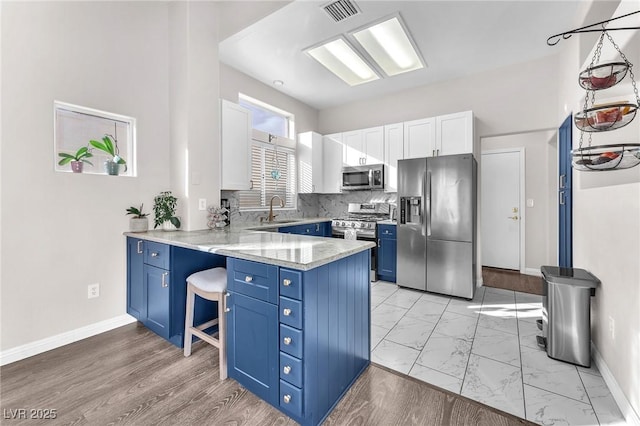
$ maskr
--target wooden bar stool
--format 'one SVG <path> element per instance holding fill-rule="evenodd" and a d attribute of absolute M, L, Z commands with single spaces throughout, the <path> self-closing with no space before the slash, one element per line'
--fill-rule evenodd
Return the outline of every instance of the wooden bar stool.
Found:
<path fill-rule="evenodd" d="M 206 342 L 218 348 L 219 352 L 220 378 L 222 380 L 227 379 L 226 334 L 225 308 L 226 309 L 225 297 L 227 285 L 227 281 L 226 268 L 220 267 L 198 272 L 190 275 L 187 279 L 187 294 L 184 341 L 184 356 L 191 356 L 192 336 L 194 335 Z M 207 322 L 197 326 L 193 324 L 194 318 L 195 294 L 209 301 L 217 301 L 218 309 L 218 318 Z M 204 332 L 203 330 L 218 324 L 218 339 Z"/>

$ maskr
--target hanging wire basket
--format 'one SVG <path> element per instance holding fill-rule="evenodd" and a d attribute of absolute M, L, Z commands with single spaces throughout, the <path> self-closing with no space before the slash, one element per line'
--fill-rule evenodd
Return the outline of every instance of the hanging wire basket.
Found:
<path fill-rule="evenodd" d="M 635 117 L 640 104 L 640 98 L 631 64 L 604 27 L 589 67 L 579 74 L 579 83 L 581 87 L 587 90 L 583 110 L 575 114 L 574 122 L 580 132 L 579 148 L 572 151 L 572 165 L 575 170 L 582 171 L 604 171 L 628 169 L 640 165 L 640 143 L 625 143 L 609 145 L 591 145 L 593 133 L 614 130 L 625 126 L 631 122 Z M 636 103 L 628 102 L 617 102 L 606 104 L 595 104 L 595 92 L 609 88 L 617 84 L 629 73 Z M 598 65 L 603 43 L 605 36 L 622 58 L 623 62 L 614 62 Z M 583 148 L 583 140 L 585 131 L 588 135 L 588 146 Z"/>

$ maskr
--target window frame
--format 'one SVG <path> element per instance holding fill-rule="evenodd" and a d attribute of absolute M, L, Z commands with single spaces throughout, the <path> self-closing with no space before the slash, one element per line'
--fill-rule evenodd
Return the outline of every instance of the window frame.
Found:
<path fill-rule="evenodd" d="M 85 168 L 82 173 L 96 175 L 108 175 L 100 163 L 109 158 L 107 154 L 90 146 L 89 139 L 101 140 L 104 133 L 88 138 L 83 144 L 61 140 L 60 134 L 62 125 L 59 121 L 58 113 L 61 111 L 86 116 L 95 123 L 95 119 L 104 120 L 106 125 L 115 123 L 124 125 L 125 136 L 124 151 L 122 155 L 126 162 L 127 170 L 122 172 L 117 176 L 132 177 L 137 177 L 136 140 L 136 119 L 132 117 L 59 101 L 54 100 L 53 116 L 54 126 L 53 144 L 54 168 L 54 172 L 73 173 L 69 166 L 59 166 L 58 163 L 61 158 L 57 155 L 61 152 L 73 153 L 83 146 L 87 146 L 91 149 L 94 156 L 90 160 L 93 164 L 93 168 Z M 123 151 L 122 133 L 118 135 L 119 148 Z M 108 134 L 113 135 L 115 131 L 111 130 Z M 67 148 L 70 146 L 76 146 L 76 148 Z"/>

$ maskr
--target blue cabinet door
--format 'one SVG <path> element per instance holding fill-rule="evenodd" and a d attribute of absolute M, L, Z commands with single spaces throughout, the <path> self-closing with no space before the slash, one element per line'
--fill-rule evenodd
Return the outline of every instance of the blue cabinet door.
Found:
<path fill-rule="evenodd" d="M 396 282 L 397 258 L 397 250 L 396 227 L 392 225 L 378 225 L 378 242 L 379 244 L 377 260 L 377 273 L 379 278 L 387 281 Z"/>
<path fill-rule="evenodd" d="M 143 321 L 144 325 L 165 339 L 169 339 L 169 326 L 170 310 L 169 306 L 170 298 L 170 274 L 167 270 L 144 264 L 144 286 L 146 290 L 147 301 L 146 308 L 147 313 L 145 321 Z"/>
<path fill-rule="evenodd" d="M 228 297 L 227 332 L 228 375 L 259 397 L 273 405 L 277 406 L 279 397 L 278 316 L 278 309 L 276 305 L 259 300 L 237 293 L 230 292 Z"/>
<path fill-rule="evenodd" d="M 144 241 L 136 238 L 127 237 L 127 261 L 128 265 L 127 274 L 127 313 L 133 316 L 139 321 L 145 322 L 146 316 L 146 294 L 143 277 Z"/>

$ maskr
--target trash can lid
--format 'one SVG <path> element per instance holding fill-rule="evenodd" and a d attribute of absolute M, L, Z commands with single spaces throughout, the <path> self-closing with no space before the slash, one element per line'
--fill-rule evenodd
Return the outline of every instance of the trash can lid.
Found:
<path fill-rule="evenodd" d="M 600 285 L 600 280 L 592 274 L 583 269 L 575 268 L 567 268 L 552 266 L 541 266 L 541 272 L 545 280 L 549 283 L 571 285 L 592 288 L 596 288 L 599 283 Z"/>

